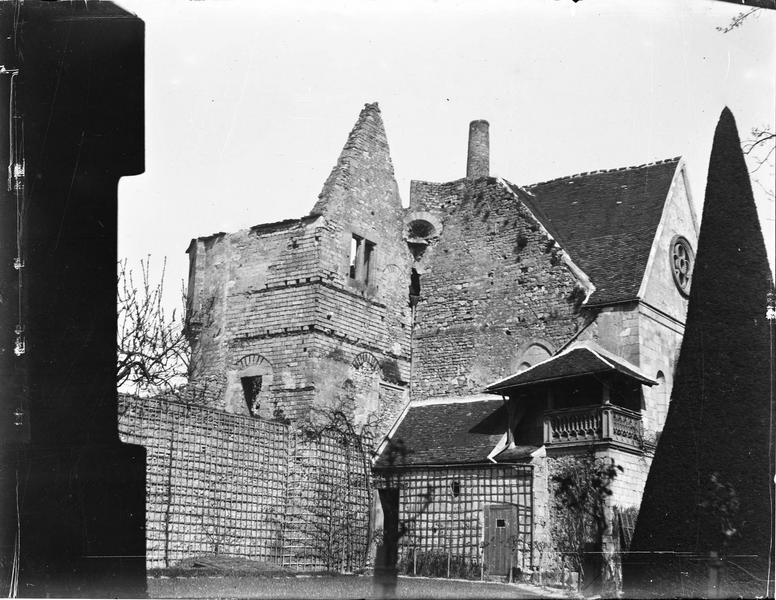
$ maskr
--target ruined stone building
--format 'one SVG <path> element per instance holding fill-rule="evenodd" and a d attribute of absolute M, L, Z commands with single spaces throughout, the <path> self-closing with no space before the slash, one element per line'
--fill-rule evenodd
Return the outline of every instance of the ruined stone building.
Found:
<path fill-rule="evenodd" d="M 188 333 L 193 351 L 191 381 L 202 390 L 200 405 L 251 419 L 299 422 L 316 406 L 344 406 L 358 424 L 377 421 L 377 434 L 386 434 L 373 467 L 377 486 L 399 487 L 401 517 L 412 524 L 402 542 L 405 551 L 442 550 L 496 574 L 507 572 L 507 538 L 521 537 L 520 566 L 537 567 L 531 541 L 548 537 L 550 478 L 555 460 L 590 451 L 612 458 L 625 469 L 616 482 L 612 502 L 621 507 L 638 506 L 656 441 L 666 416 L 676 358 L 682 338 L 698 227 L 682 158 L 580 174 L 524 187 L 489 173 L 489 127 L 486 121 L 471 122 L 466 177 L 447 183 L 412 181 L 407 209 L 399 196 L 381 114 L 376 104 L 365 105 L 311 213 L 300 218 L 196 238 L 189 244 Z"/>
<path fill-rule="evenodd" d="M 193 240 L 189 246 L 188 327 L 193 352 L 191 381 L 213 380 L 219 393 L 215 406 L 229 412 L 271 417 L 278 411 L 294 421 L 306 415 L 315 403 L 350 402 L 359 420 L 374 412 L 389 417 L 398 413 L 409 399 L 412 313 L 408 297 L 412 260 L 404 230 L 405 213 L 400 200 L 381 117 L 376 105 L 365 108 L 310 214 L 303 218 L 261 225 L 230 234 L 221 233 Z"/>

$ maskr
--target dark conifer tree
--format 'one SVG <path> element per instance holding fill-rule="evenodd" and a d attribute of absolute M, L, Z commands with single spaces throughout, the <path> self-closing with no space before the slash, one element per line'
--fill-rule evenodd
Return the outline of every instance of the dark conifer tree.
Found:
<path fill-rule="evenodd" d="M 701 559 L 713 551 L 729 559 L 723 571 L 722 593 L 749 596 L 765 594 L 773 523 L 773 470 L 771 345 L 765 300 L 773 282 L 749 178 L 733 114 L 725 107 L 717 125 L 710 159 L 705 201 L 683 343 L 678 358 L 670 407 L 645 490 L 629 556 L 625 563 L 625 588 L 627 596 L 658 595 L 707 595 L 708 562 Z M 640 553 L 663 551 L 679 553 L 672 555 Z"/>

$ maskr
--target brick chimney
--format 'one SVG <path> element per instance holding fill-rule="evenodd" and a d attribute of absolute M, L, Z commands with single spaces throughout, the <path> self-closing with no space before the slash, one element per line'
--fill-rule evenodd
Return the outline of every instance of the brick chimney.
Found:
<path fill-rule="evenodd" d="M 489 123 L 484 120 L 475 120 L 470 123 L 468 145 L 467 168 L 467 179 L 473 179 L 489 176 Z"/>

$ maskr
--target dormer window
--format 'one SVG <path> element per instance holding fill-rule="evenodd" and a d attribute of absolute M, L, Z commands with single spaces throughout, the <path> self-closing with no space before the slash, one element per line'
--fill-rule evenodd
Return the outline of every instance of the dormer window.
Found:
<path fill-rule="evenodd" d="M 373 278 L 375 249 L 375 243 L 368 240 L 360 236 L 353 234 L 351 240 L 350 257 L 349 276 L 351 280 L 367 285 L 370 284 Z"/>

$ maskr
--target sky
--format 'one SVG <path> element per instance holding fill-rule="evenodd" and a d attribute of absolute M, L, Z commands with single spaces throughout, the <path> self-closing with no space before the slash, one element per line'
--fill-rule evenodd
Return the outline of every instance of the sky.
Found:
<path fill-rule="evenodd" d="M 181 283 L 188 273 L 187 245 L 192 238 L 305 215 L 310 211 L 365 102 L 380 103 L 400 192 L 406 206 L 410 180 L 449 181 L 465 176 L 468 123 L 477 118 L 490 122 L 491 172 L 521 186 L 581 172 L 636 165 L 681 155 L 686 159 L 692 197 L 700 213 L 714 128 L 724 106 L 732 108 L 742 140 L 749 138 L 752 127 L 776 126 L 776 11 L 760 10 L 728 34 L 717 31 L 742 10 L 738 5 L 710 0 L 611 0 L 399 1 L 115 0 L 146 22 L 146 171 L 141 175 L 121 178 L 119 189 L 119 254 L 132 267 L 150 255 L 153 274 L 158 275 L 166 257 L 166 290 L 168 306 L 179 307 Z M 774 157 L 753 175 L 753 186 L 772 266 L 774 261 Z"/>

